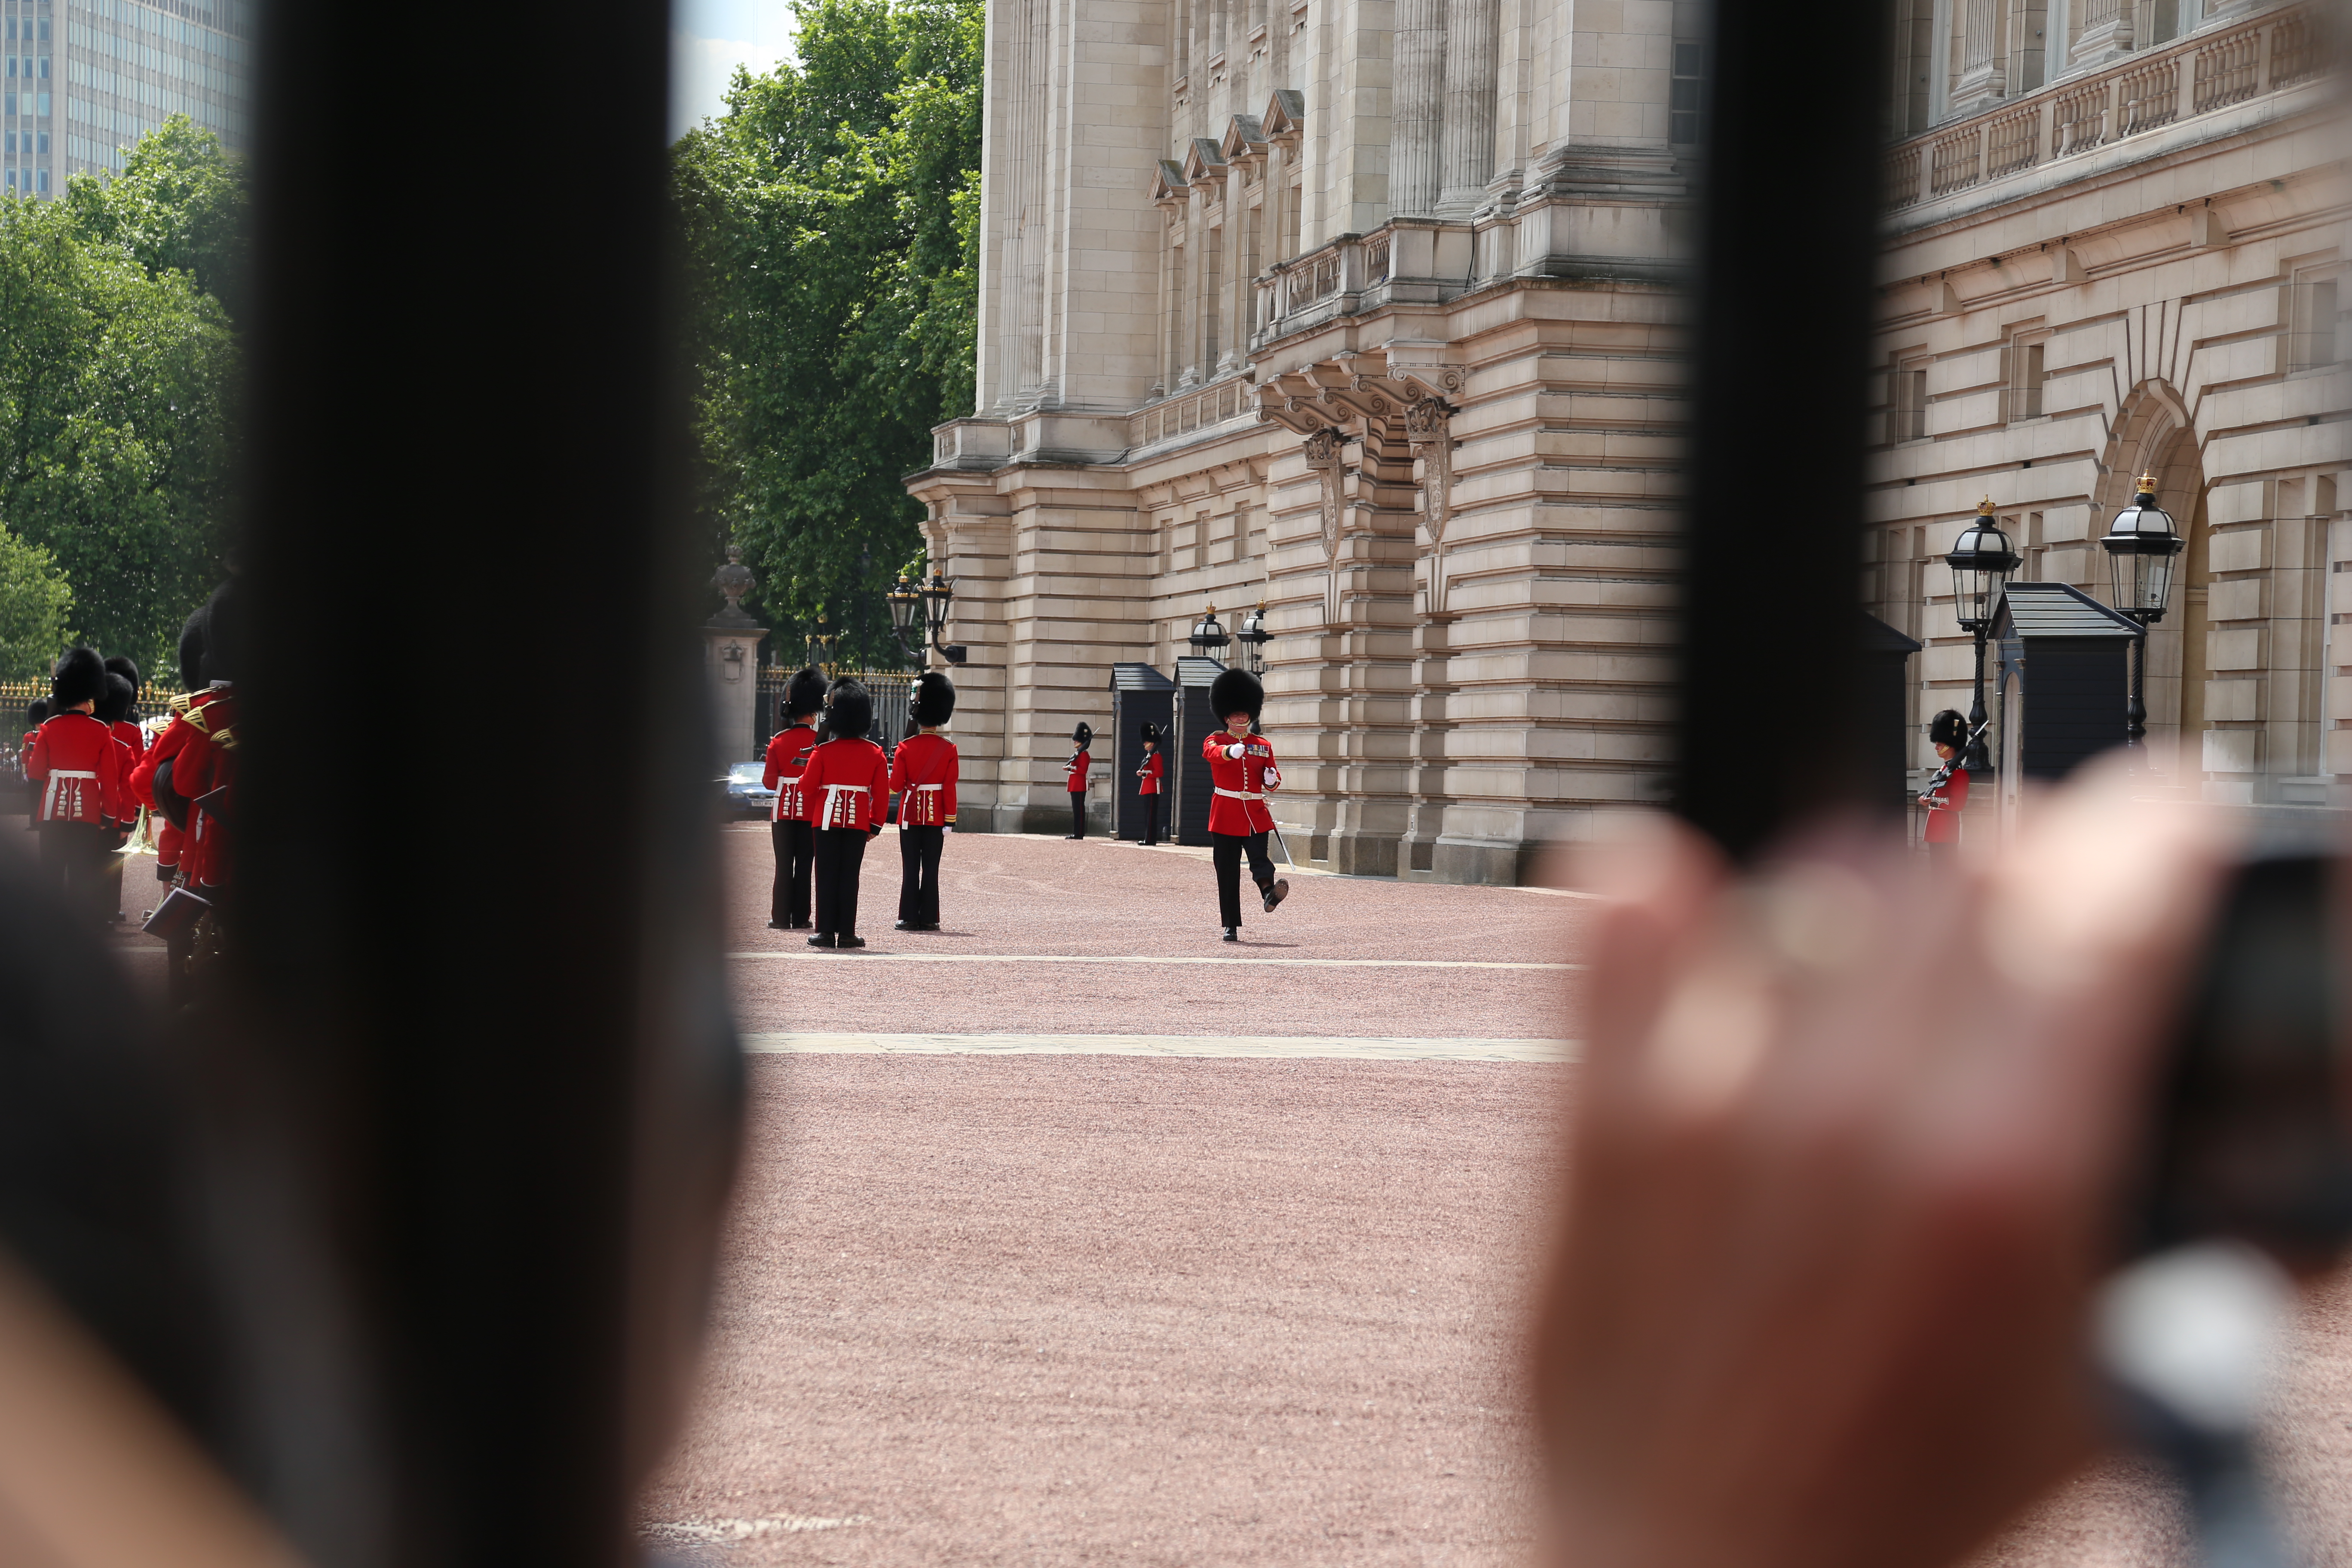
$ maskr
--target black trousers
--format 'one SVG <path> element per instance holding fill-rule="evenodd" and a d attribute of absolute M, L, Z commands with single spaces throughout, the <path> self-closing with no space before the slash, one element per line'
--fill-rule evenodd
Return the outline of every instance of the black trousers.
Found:
<path fill-rule="evenodd" d="M 1275 882 L 1275 868 L 1266 850 L 1267 832 L 1260 831 L 1245 836 L 1212 833 L 1213 860 L 1217 877 L 1222 926 L 1237 927 L 1242 923 L 1239 893 L 1240 861 L 1246 851 L 1253 879 L 1263 894 Z"/>
<path fill-rule="evenodd" d="M 1086 796 L 1083 791 L 1069 792 L 1074 821 L 1074 837 L 1084 838 L 1086 827 Z"/>
<path fill-rule="evenodd" d="M 1142 841 L 1145 846 L 1157 845 L 1159 795 L 1149 795 L 1141 797 L 1146 812 L 1146 822 Z"/>
<path fill-rule="evenodd" d="M 119 885 L 110 885 L 109 876 L 112 834 L 99 825 L 71 822 L 47 822 L 39 825 L 40 859 L 43 878 L 61 893 L 76 914 L 94 921 L 103 921 L 110 891 L 119 896 Z"/>
<path fill-rule="evenodd" d="M 938 876 L 946 831 L 942 826 L 901 826 L 898 834 L 902 865 L 902 881 L 897 919 L 910 924 L 936 925 L 940 921 Z"/>
<path fill-rule="evenodd" d="M 856 934 L 862 861 L 870 835 L 866 829 L 826 828 L 815 833 L 814 863 L 814 924 L 817 931 L 840 936 Z"/>
<path fill-rule="evenodd" d="M 771 822 L 775 867 L 772 896 L 772 921 L 789 927 L 808 925 L 811 916 L 811 879 L 814 849 L 813 826 L 804 821 L 777 820 Z"/>

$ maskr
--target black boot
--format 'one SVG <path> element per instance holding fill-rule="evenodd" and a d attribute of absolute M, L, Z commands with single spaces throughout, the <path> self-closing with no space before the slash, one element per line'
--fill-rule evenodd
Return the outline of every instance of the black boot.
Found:
<path fill-rule="evenodd" d="M 832 948 L 835 946 L 835 938 L 832 932 L 819 932 L 806 939 L 806 944 L 813 948 Z"/>
<path fill-rule="evenodd" d="M 1289 885 L 1286 879 L 1277 879 L 1265 889 L 1264 907 L 1267 912 L 1273 911 L 1287 895 Z"/>
<path fill-rule="evenodd" d="M 837 937 L 833 945 L 843 950 L 852 950 L 862 949 L 866 946 L 865 940 L 853 934 L 842 934 Z"/>
<path fill-rule="evenodd" d="M 1238 927 L 1228 926 L 1223 929 L 1223 941 L 1229 942 L 1238 942 Z"/>

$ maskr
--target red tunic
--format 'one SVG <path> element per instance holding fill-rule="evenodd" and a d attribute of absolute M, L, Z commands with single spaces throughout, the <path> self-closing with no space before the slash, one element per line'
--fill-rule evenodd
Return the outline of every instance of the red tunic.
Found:
<path fill-rule="evenodd" d="M 799 783 L 813 749 L 819 743 L 816 731 L 807 725 L 796 725 L 778 732 L 771 741 L 766 751 L 763 770 L 763 787 L 778 791 L 772 819 L 780 821 L 807 821 L 810 816 Z"/>
<path fill-rule="evenodd" d="M 70 711 L 51 718 L 36 732 L 25 773 L 40 788 L 38 821 L 97 824 L 102 819 L 120 820 L 127 814 L 130 798 L 121 763 L 121 747 L 107 726 L 85 712 Z"/>
<path fill-rule="evenodd" d="M 1091 761 L 1090 752 L 1082 748 L 1075 753 L 1066 764 L 1066 788 L 1073 795 L 1086 791 L 1087 773 Z"/>
<path fill-rule="evenodd" d="M 131 751 L 134 763 L 143 755 L 146 746 L 144 732 L 138 724 L 128 720 L 117 721 L 111 727 L 114 733 Z"/>
<path fill-rule="evenodd" d="M 236 719 L 236 703 L 233 691 L 215 687 L 212 700 L 190 716 L 197 733 L 184 746 L 174 765 L 173 788 L 191 800 L 190 825 L 183 848 L 182 859 L 185 883 L 203 890 L 224 886 L 229 881 L 229 850 L 224 822 L 193 805 L 197 797 L 234 784 L 235 752 L 228 741 Z"/>
<path fill-rule="evenodd" d="M 1930 801 L 1924 841 L 1930 843 L 1958 843 L 1960 838 L 1960 816 L 1966 805 L 1969 788 L 1969 774 L 1965 767 L 1957 769 L 1934 795 L 1927 797 Z M 1940 798 L 1944 805 L 1931 804 Z"/>
<path fill-rule="evenodd" d="M 1221 730 L 1205 738 L 1202 755 L 1211 765 L 1213 794 L 1208 830 L 1212 833 L 1242 836 L 1270 830 L 1274 823 L 1269 810 L 1264 803 L 1263 793 L 1268 781 L 1279 783 L 1279 771 L 1269 742 L 1255 733 L 1237 742 L 1229 732 Z M 1227 753 L 1236 748 L 1242 754 L 1236 758 Z"/>
<path fill-rule="evenodd" d="M 838 736 L 816 746 L 798 782 L 810 805 L 809 821 L 819 829 L 872 829 L 883 820 L 887 806 L 890 771 L 881 746 L 862 738 Z"/>
<path fill-rule="evenodd" d="M 956 819 L 960 758 L 956 746 L 940 735 L 919 733 L 902 740 L 892 756 L 889 787 L 900 795 L 899 819 L 900 827 L 951 825 Z"/>
<path fill-rule="evenodd" d="M 1139 782 L 1139 794 L 1146 795 L 1155 795 L 1161 792 L 1161 779 L 1163 775 L 1163 763 L 1160 753 L 1156 750 L 1147 757 L 1143 766 L 1138 770 Z"/>

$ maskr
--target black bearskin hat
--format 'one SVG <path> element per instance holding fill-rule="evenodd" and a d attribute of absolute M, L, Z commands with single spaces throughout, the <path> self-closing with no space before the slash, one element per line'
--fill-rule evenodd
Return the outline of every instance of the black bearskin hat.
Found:
<path fill-rule="evenodd" d="M 1244 670 L 1230 668 L 1219 674 L 1213 682 L 1210 692 L 1212 715 L 1221 725 L 1234 712 L 1246 711 L 1254 723 L 1259 719 L 1265 700 L 1264 687 L 1257 679 Z"/>
<path fill-rule="evenodd" d="M 34 700 L 26 705 L 25 717 L 27 730 L 38 729 L 50 715 L 50 703 L 47 698 Z"/>
<path fill-rule="evenodd" d="M 120 675 L 129 681 L 135 694 L 141 684 L 141 675 L 137 664 L 126 655 L 107 656 L 104 661 L 105 667 L 110 673 Z"/>
<path fill-rule="evenodd" d="M 217 585 L 203 606 L 189 616 L 181 633 L 178 651 L 184 686 L 188 691 L 198 691 L 214 683 L 235 680 L 236 629 L 235 579 L 229 579 Z"/>
<path fill-rule="evenodd" d="M 97 650 L 84 646 L 69 649 L 58 663 L 52 676 L 53 711 L 62 712 L 85 701 L 98 701 L 105 697 L 107 670 Z"/>
<path fill-rule="evenodd" d="M 98 700 L 94 712 L 96 718 L 110 725 L 127 720 L 130 716 L 136 700 L 136 690 L 129 679 L 118 673 L 110 670 L 106 676 L 106 694 Z"/>
<path fill-rule="evenodd" d="M 1949 745 L 1957 748 L 1965 744 L 1968 737 L 1968 724 L 1963 716 L 1955 710 L 1947 709 L 1936 714 L 1928 725 L 1928 738 L 1932 743 Z"/>
<path fill-rule="evenodd" d="M 1072 738 L 1075 746 L 1082 750 L 1089 747 L 1094 734 L 1089 723 L 1082 721 L 1075 728 Z"/>
<path fill-rule="evenodd" d="M 870 696 L 863 686 L 853 679 L 845 678 L 835 682 L 828 695 L 825 710 L 825 729 L 835 736 L 857 738 L 866 736 L 872 725 L 872 704 Z"/>
<path fill-rule="evenodd" d="M 814 668 L 804 668 L 792 677 L 783 694 L 783 710 L 788 719 L 822 713 L 825 703 L 826 683 L 823 675 Z"/>
<path fill-rule="evenodd" d="M 917 678 L 910 693 L 909 717 L 917 726 L 938 726 L 949 722 L 954 710 L 957 694 L 951 679 L 945 672 L 925 671 Z"/>
<path fill-rule="evenodd" d="M 1145 743 L 1156 743 L 1160 738 L 1159 725 L 1148 721 L 1141 723 L 1139 732 L 1139 739 Z"/>

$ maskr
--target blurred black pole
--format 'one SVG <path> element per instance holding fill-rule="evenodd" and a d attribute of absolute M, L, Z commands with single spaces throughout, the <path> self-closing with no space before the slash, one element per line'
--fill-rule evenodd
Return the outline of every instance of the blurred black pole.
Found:
<path fill-rule="evenodd" d="M 310 0 L 268 6 L 262 58 L 249 578 L 257 620 L 244 718 L 236 923 L 244 987 L 205 1039 L 226 1101 L 224 1197 L 252 1365 L 239 1468 L 318 1564 L 612 1564 L 628 1553 L 628 1516 L 691 1341 L 733 1142 L 738 1066 L 719 985 L 703 671 L 690 635 L 708 573 L 677 506 L 683 424 L 667 288 L 666 0 L 511 0 L 466 10 L 456 39 L 430 48 L 380 3 Z"/>
<path fill-rule="evenodd" d="M 1886 72 L 1884 0 L 1828 0 L 1793 26 L 1786 13 L 1737 1 L 1714 6 L 1710 111 L 1701 177 L 1700 264 L 1695 318 L 1695 406 L 1676 745 L 1676 810 L 1739 857 L 1753 853 L 1783 826 L 1857 795 L 1859 575 L 1864 503 L 1866 389 L 1877 246 L 1882 81 Z"/>

